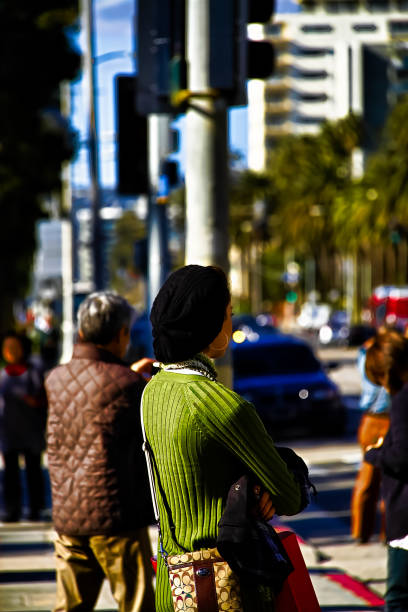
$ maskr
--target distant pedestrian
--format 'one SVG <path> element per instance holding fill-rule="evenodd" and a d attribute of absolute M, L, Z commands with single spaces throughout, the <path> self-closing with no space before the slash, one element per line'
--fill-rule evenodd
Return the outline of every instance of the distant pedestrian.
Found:
<path fill-rule="evenodd" d="M 29 506 L 28 519 L 39 520 L 44 506 L 44 482 L 42 468 L 42 454 L 45 448 L 45 433 L 47 406 L 43 379 L 39 370 L 30 363 L 31 341 L 22 333 L 10 331 L 5 334 L 2 343 L 2 354 L 5 364 L 0 373 L 0 446 L 4 463 L 4 496 L 6 513 L 3 520 L 7 522 L 19 521 L 22 517 L 22 493 L 19 462 L 20 457 L 24 457 Z"/>
<path fill-rule="evenodd" d="M 54 610 L 60 612 L 77 610 L 90 611 L 94 609 L 104 578 L 108 579 L 112 592 L 121 612 L 154 612 L 150 543 L 147 528 L 151 518 L 149 493 L 139 416 L 141 394 L 146 380 L 122 361 L 129 344 L 132 309 L 125 299 L 112 292 L 100 292 L 89 295 L 81 305 L 78 312 L 79 342 L 75 345 L 71 361 L 52 370 L 45 381 L 49 402 L 48 436 L 48 460 L 52 492 L 54 526 L 59 536 L 55 542 L 57 577 L 57 601 Z M 151 370 L 151 360 L 143 360 L 143 366 Z"/>
<path fill-rule="evenodd" d="M 360 349 L 358 356 L 358 366 L 361 376 L 362 391 L 360 401 L 360 408 L 364 411 L 358 429 L 358 439 L 363 455 L 367 447 L 375 442 L 379 437 L 384 437 L 388 430 L 389 424 L 390 395 L 384 387 L 374 384 L 366 375 L 366 353 L 370 346 L 375 342 L 379 344 L 398 332 L 391 330 L 385 330 L 378 333 L 376 337 L 368 339 Z M 380 497 L 381 469 L 363 461 L 359 470 L 353 491 L 351 505 L 351 533 L 354 539 L 360 543 L 367 543 L 374 533 L 378 504 Z M 381 519 L 380 538 L 385 539 L 384 510 L 384 504 L 381 499 L 380 505 Z"/>
<path fill-rule="evenodd" d="M 366 373 L 370 380 L 388 390 L 392 398 L 390 414 L 390 427 L 385 437 L 380 436 L 377 441 L 366 449 L 365 461 L 380 469 L 382 473 L 382 487 L 385 500 L 386 530 L 386 537 L 388 544 L 388 572 L 385 599 L 386 603 L 385 612 L 406 612 L 408 608 L 408 465 L 408 340 L 397 334 L 392 334 L 386 339 L 376 340 L 367 351 Z"/>

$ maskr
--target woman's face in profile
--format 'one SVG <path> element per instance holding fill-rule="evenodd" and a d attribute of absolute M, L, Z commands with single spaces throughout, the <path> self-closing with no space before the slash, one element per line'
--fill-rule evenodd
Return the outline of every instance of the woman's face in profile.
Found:
<path fill-rule="evenodd" d="M 232 307 L 230 302 L 227 307 L 224 320 L 223 325 L 218 335 L 204 352 L 205 353 L 212 358 L 216 359 L 222 357 L 225 353 L 227 349 L 232 336 Z"/>
<path fill-rule="evenodd" d="M 229 341 L 231 340 L 232 334 L 232 317 L 233 311 L 231 301 L 227 306 L 225 319 L 224 321 L 223 328 L 222 328 L 228 336 Z"/>

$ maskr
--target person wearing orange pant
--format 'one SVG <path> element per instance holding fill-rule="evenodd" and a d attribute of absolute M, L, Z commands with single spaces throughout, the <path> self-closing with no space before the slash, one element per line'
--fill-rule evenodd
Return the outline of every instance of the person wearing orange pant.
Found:
<path fill-rule="evenodd" d="M 358 365 L 362 380 L 362 393 L 359 406 L 364 410 L 359 426 L 357 436 L 363 455 L 369 446 L 374 444 L 378 439 L 385 436 L 389 427 L 389 419 L 390 397 L 388 392 L 382 387 L 373 383 L 367 376 L 366 367 L 366 353 L 369 347 L 373 345 L 375 338 L 381 342 L 387 338 L 398 333 L 392 330 L 385 330 L 377 333 L 376 337 L 370 339 L 361 347 L 358 358 Z M 359 543 L 367 543 L 374 533 L 377 508 L 380 495 L 381 472 L 379 468 L 363 461 L 358 473 L 352 495 L 351 506 L 351 535 Z M 381 518 L 380 538 L 384 540 L 384 517 L 385 509 L 382 499 L 380 504 Z M 372 367 L 372 359 L 368 366 Z"/>
<path fill-rule="evenodd" d="M 408 506 L 408 452 L 408 339 L 400 335 L 382 343 L 377 343 L 368 349 L 366 371 L 372 381 L 385 387 L 389 392 L 392 399 L 390 410 L 390 425 L 387 435 L 378 439 L 375 444 L 368 447 L 364 457 L 365 461 L 380 469 L 385 506 L 387 554 L 387 579 L 385 597 L 385 612 L 406 612 L 408 608 Z M 373 368 L 369 365 L 371 360 Z"/>

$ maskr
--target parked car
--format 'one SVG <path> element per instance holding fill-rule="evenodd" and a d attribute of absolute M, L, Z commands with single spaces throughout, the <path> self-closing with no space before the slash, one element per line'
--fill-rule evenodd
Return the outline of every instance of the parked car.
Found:
<path fill-rule="evenodd" d="M 328 376 L 321 363 L 316 357 L 308 344 L 299 338 L 278 333 L 259 336 L 258 340 L 252 342 L 248 339 L 238 343 L 232 341 L 232 349 L 234 373 L 234 389 L 240 394 L 253 403 L 267 429 L 275 439 L 296 435 L 340 435 L 345 432 L 346 420 L 346 410 L 337 387 Z"/>

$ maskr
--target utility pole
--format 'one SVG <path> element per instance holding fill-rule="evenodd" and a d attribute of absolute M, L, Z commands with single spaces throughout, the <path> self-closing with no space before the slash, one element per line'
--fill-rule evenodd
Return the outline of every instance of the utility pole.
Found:
<path fill-rule="evenodd" d="M 84 57 L 84 68 L 85 76 L 88 82 L 89 106 L 89 150 L 90 180 L 91 184 L 90 193 L 91 206 L 92 244 L 93 278 L 95 291 L 103 288 L 103 276 L 101 250 L 100 198 L 100 187 L 99 164 L 96 98 L 95 92 L 97 80 L 96 69 L 94 35 L 93 4 L 93 0 L 82 0 L 82 13 L 83 25 L 86 36 L 86 41 Z"/>
<path fill-rule="evenodd" d="M 227 104 L 224 98 L 215 94 L 210 88 L 210 0 L 187 0 L 187 41 L 188 87 L 191 96 L 186 115 L 186 145 L 187 149 L 185 178 L 186 184 L 186 264 L 219 265 L 228 275 L 229 271 L 228 200 L 227 133 Z M 220 377 L 225 384 L 232 385 L 231 355 L 228 351 L 226 355 L 217 365 Z"/>
<path fill-rule="evenodd" d="M 62 204 L 62 208 L 66 213 L 68 218 L 61 220 L 62 282 L 62 314 L 63 318 L 62 323 L 62 341 L 61 362 L 66 363 L 71 359 L 73 347 L 74 324 L 73 321 L 73 272 L 72 249 L 73 244 L 72 227 L 72 194 L 70 174 L 70 165 L 67 161 L 63 166 L 62 171 L 62 192 L 61 196 Z M 60 86 L 61 102 L 61 109 L 64 116 L 68 117 L 70 113 L 70 84 L 65 82 Z"/>
<path fill-rule="evenodd" d="M 150 311 L 154 298 L 170 272 L 170 260 L 168 248 L 168 227 L 166 198 L 161 204 L 159 197 L 160 187 L 160 171 L 161 163 L 169 153 L 169 116 L 165 114 L 149 114 L 148 119 L 148 139 L 149 191 L 149 226 L 148 249 L 148 310 Z"/>
<path fill-rule="evenodd" d="M 225 99 L 214 94 L 210 88 L 209 62 L 210 54 L 210 0 L 187 0 L 187 39 L 188 89 L 192 94 L 186 115 L 186 148 L 186 262 L 204 265 L 217 264 L 228 274 L 229 269 L 228 258 L 229 241 L 228 230 L 228 181 L 227 158 L 227 105 Z"/>

